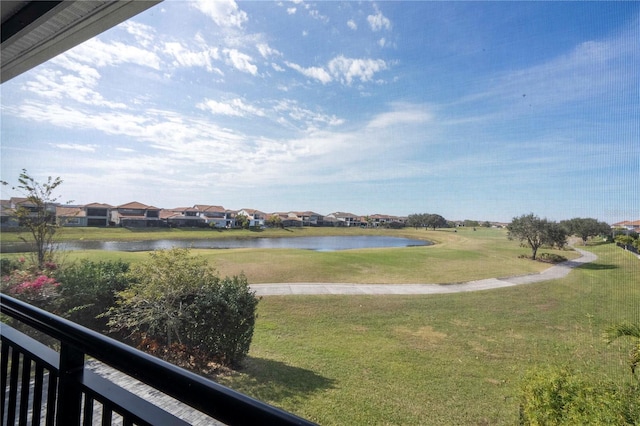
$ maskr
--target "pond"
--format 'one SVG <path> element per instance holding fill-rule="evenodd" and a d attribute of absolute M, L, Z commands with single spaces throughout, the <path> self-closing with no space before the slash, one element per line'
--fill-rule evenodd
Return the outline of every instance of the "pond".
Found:
<path fill-rule="evenodd" d="M 138 241 L 72 241 L 59 244 L 59 249 L 67 251 L 80 250 L 99 250 L 132 252 L 168 249 L 176 247 L 185 248 L 208 249 L 255 248 L 304 249 L 318 251 L 332 251 L 371 248 L 385 248 L 419 246 L 431 245 L 432 243 L 428 241 L 404 238 L 383 236 L 324 236 L 320 237 L 293 237 L 271 238 L 257 238 L 241 239 L 237 238 L 215 239 L 158 240 Z M 7 243 L 2 245 L 2 253 L 16 253 L 29 251 L 29 245 L 24 243 Z"/>

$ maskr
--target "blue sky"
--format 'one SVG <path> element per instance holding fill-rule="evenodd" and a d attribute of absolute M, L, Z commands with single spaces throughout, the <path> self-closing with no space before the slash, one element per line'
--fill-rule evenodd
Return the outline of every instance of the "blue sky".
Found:
<path fill-rule="evenodd" d="M 265 211 L 311 210 L 324 214 L 342 210 L 357 214 L 439 213 L 448 219 L 507 220 L 529 212 L 555 220 L 589 216 L 610 222 L 640 218 L 640 2 L 558 2 L 235 2 L 227 0 L 190 2 L 169 0 L 2 85 L 1 178 L 13 183 L 23 167 L 34 177 L 61 176 L 60 199 L 82 203 L 101 202 L 116 205 L 136 201 L 164 208 L 202 204 L 221 205 L 229 209 L 254 208 Z M 18 194 L 3 189 L 3 198 Z"/>

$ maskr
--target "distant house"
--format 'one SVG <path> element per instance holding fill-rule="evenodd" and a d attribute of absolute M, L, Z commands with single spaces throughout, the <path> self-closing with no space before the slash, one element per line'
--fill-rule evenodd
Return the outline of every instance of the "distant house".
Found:
<path fill-rule="evenodd" d="M 640 232 L 640 220 L 635 220 L 637 221 L 624 221 L 615 223 L 610 226 L 613 228 L 623 228 L 627 230 L 627 231 Z"/>
<path fill-rule="evenodd" d="M 87 220 L 86 211 L 82 206 L 56 206 L 56 220 L 60 226 L 73 227 L 86 227 L 88 222 Z"/>
<path fill-rule="evenodd" d="M 20 209 L 24 209 L 28 212 L 28 216 L 37 216 L 41 207 L 24 197 L 13 197 L 8 200 L 3 200 L 0 204 L 2 227 L 16 227 L 22 225 L 15 213 Z M 51 222 L 55 222 L 55 214 L 58 204 L 52 203 L 44 205 L 44 209 L 47 213 L 48 218 Z"/>
<path fill-rule="evenodd" d="M 180 207 L 172 209 L 164 209 L 160 211 L 160 219 L 170 227 L 202 227 L 206 226 L 206 222 L 204 218 L 200 217 L 197 209 L 190 207 Z"/>
<path fill-rule="evenodd" d="M 84 206 L 85 213 L 87 218 L 87 226 L 94 227 L 104 227 L 110 225 L 110 212 L 113 206 L 107 204 L 97 203 L 92 203 Z"/>
<path fill-rule="evenodd" d="M 137 202 L 133 202 L 121 205 L 114 208 L 110 211 L 111 221 L 114 225 L 124 227 L 142 228 L 147 227 L 159 227 L 162 223 L 160 219 L 160 209 L 156 207 L 150 206 Z"/>
<path fill-rule="evenodd" d="M 288 216 L 294 218 L 298 218 L 302 222 L 302 226 L 322 226 L 323 222 L 323 216 L 317 213 L 311 211 L 297 212 L 288 212 Z"/>
<path fill-rule="evenodd" d="M 406 225 L 406 217 L 400 217 L 391 215 L 375 214 L 369 216 L 369 218 L 373 227 L 386 226 L 395 226 L 397 227 Z"/>
<path fill-rule="evenodd" d="M 198 204 L 193 207 L 197 215 L 204 220 L 207 225 L 219 228 L 230 228 L 234 226 L 235 222 L 231 211 L 227 211 L 224 207 L 220 206 L 206 205 Z"/>
<path fill-rule="evenodd" d="M 301 227 L 303 226 L 303 222 L 300 218 L 295 215 L 288 212 L 276 212 L 268 215 L 268 217 L 276 216 L 280 218 L 282 227 L 288 228 Z"/>
<path fill-rule="evenodd" d="M 15 216 L 15 210 L 11 206 L 10 200 L 0 200 L 0 226 L 9 228 L 14 227 L 18 227 L 19 224 L 17 219 Z"/>
<path fill-rule="evenodd" d="M 367 223 L 359 216 L 350 213 L 340 212 L 334 212 L 326 216 L 330 218 L 336 219 L 335 225 L 338 226 L 351 227 L 356 226 L 363 226 Z"/>
<path fill-rule="evenodd" d="M 243 214 L 249 218 L 249 227 L 257 227 L 261 228 L 265 226 L 265 222 L 266 220 L 267 214 L 261 211 L 253 209 L 249 209 L 245 208 L 238 211 L 237 215 Z"/>

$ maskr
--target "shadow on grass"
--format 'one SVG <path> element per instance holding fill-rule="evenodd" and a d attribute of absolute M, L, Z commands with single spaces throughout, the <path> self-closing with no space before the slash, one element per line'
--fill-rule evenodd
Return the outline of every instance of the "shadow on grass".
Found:
<path fill-rule="evenodd" d="M 588 270 L 595 270 L 593 271 L 602 270 L 610 270 L 619 268 L 618 266 L 610 264 L 607 264 L 595 262 L 591 262 L 583 264 L 582 264 L 578 266 L 578 268 Z"/>
<path fill-rule="evenodd" d="M 320 390 L 331 389 L 334 385 L 335 381 L 319 375 L 310 370 L 292 366 L 277 361 L 249 356 L 244 361 L 240 374 L 232 379 L 232 388 L 252 396 L 257 399 L 274 403 L 292 398 L 301 398 Z"/>

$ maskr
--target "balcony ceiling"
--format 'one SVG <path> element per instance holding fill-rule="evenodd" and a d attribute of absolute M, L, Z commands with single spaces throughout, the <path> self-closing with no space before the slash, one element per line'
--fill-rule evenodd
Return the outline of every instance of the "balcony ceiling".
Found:
<path fill-rule="evenodd" d="M 1 26 L 0 63 L 0 84 L 4 82 L 103 32 L 108 29 L 155 5 L 163 0 L 127 0 L 109 1 L 87 0 L 43 1 L 37 0 L 23 1 L 1 0 L 0 4 Z"/>

